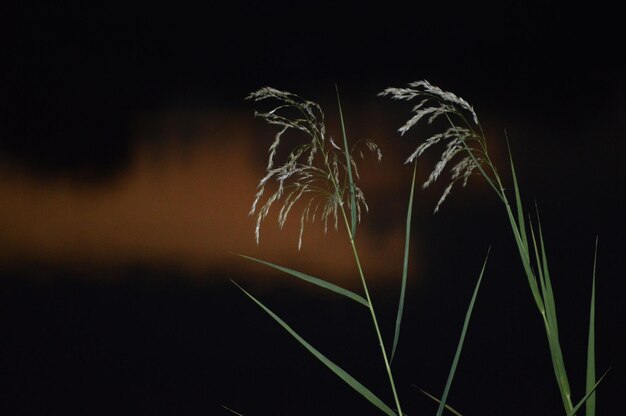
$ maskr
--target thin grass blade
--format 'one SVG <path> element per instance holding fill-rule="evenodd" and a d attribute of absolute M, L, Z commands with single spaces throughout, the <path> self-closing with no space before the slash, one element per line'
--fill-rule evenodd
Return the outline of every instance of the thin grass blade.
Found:
<path fill-rule="evenodd" d="M 355 189 L 355 185 L 353 179 L 351 157 L 350 151 L 349 149 L 342 110 L 338 88 L 336 85 L 337 100 L 339 109 L 340 120 L 344 146 L 344 151 L 346 158 L 346 167 L 348 175 L 350 198 L 351 220 L 351 236 L 353 240 L 356 234 L 357 218 L 357 213 Z"/>
<path fill-rule="evenodd" d="M 588 398 L 585 405 L 586 409 L 585 416 L 595 416 L 596 412 L 596 395 L 593 391 L 596 380 L 595 355 L 595 292 L 596 270 L 598 246 L 598 238 L 596 238 L 594 259 L 592 277 L 592 289 L 590 305 L 589 322 L 587 357 L 586 384 L 586 394 Z"/>
<path fill-rule="evenodd" d="M 546 292 L 547 292 L 546 281 L 544 274 L 544 270 L 542 264 L 541 257 L 538 246 L 537 239 L 536 234 L 535 236 L 534 226 L 529 215 L 529 225 L 533 251 L 534 249 L 534 254 L 541 291 L 541 299 L 544 299 Z M 540 310 L 545 325 L 548 332 L 550 331 L 549 320 L 549 316 L 550 312 L 544 305 L 544 308 Z M 542 306 L 544 303 L 542 300 Z"/>
<path fill-rule="evenodd" d="M 585 404 L 588 400 L 595 392 L 595 391 L 601 382 L 608 373 L 610 371 L 610 367 L 600 378 L 593 386 L 593 388 L 589 391 L 586 394 L 573 408 L 572 410 L 567 413 L 567 416 L 574 416 L 583 404 Z"/>
<path fill-rule="evenodd" d="M 490 250 L 489 248 L 486 256 L 468 308 L 466 314 L 461 334 L 457 348 L 445 387 L 437 413 L 437 416 L 442 416 L 445 406 L 445 405 L 457 367 L 460 357 L 464 341 L 471 317 L 475 302 L 482 280 L 488 259 Z"/>
<path fill-rule="evenodd" d="M 285 322 L 261 302 L 236 283 L 232 282 L 245 294 L 267 313 L 313 355 L 333 372 L 346 383 L 387 415 L 392 416 L 398 416 L 395 412 L 373 393 L 340 367 L 325 356 L 305 340 Z"/>
<path fill-rule="evenodd" d="M 556 315 L 556 309 L 545 251 L 539 218 L 539 213 L 537 212 L 539 227 L 539 243 L 532 224 L 529 218 L 531 236 L 541 287 L 541 295 L 545 306 L 542 315 L 549 347 L 553 369 L 565 409 L 569 411 L 572 407 L 568 381 L 561 352 Z M 541 245 L 541 253 L 538 246 Z"/>
<path fill-rule="evenodd" d="M 243 414 L 239 413 L 228 407 L 224 405 L 221 405 L 222 408 L 235 415 L 239 416 L 243 416 Z"/>
<path fill-rule="evenodd" d="M 432 395 L 424 390 L 414 385 L 412 386 L 416 388 L 422 393 L 434 401 L 441 404 L 441 400 Z M 446 410 L 450 411 L 452 413 L 457 416 L 463 416 L 463 415 L 452 407 L 450 405 L 446 404 L 445 406 Z"/>
<path fill-rule="evenodd" d="M 396 319 L 394 337 L 390 361 L 393 361 L 398 344 L 405 299 L 406 286 L 408 273 L 408 267 L 409 251 L 411 227 L 414 193 L 416 178 L 416 171 L 417 163 L 414 161 L 414 167 L 410 193 L 407 211 L 407 215 L 405 233 L 405 246 L 403 264 L 401 288 L 398 311 Z"/>
<path fill-rule="evenodd" d="M 541 314 L 544 314 L 544 307 L 539 290 L 536 277 L 532 269 L 531 265 L 528 240 L 526 232 L 526 225 L 524 219 L 523 206 L 522 201 L 511 152 L 509 146 L 509 154 L 514 190 L 517 215 L 515 216 L 513 213 L 506 195 L 502 194 L 503 202 L 504 202 L 508 217 L 525 273 L 535 302 Z"/>
<path fill-rule="evenodd" d="M 509 143 L 507 137 L 507 146 L 509 155 L 511 170 L 512 178 L 514 189 L 515 199 L 516 205 L 517 221 L 520 237 L 522 243 L 526 253 L 529 253 L 528 248 L 528 241 L 526 233 L 526 227 L 525 223 L 524 218 L 523 206 L 515 169 L 511 151 Z"/>
<path fill-rule="evenodd" d="M 238 254 L 240 257 L 263 264 L 283 272 L 291 275 L 300 279 L 349 298 L 367 307 L 368 307 L 368 302 L 361 296 L 353 292 L 338 286 L 322 279 L 306 274 L 266 261 L 240 254 Z"/>
<path fill-rule="evenodd" d="M 545 290 L 543 297 L 547 317 L 549 346 L 551 351 L 553 364 L 559 387 L 566 412 L 572 411 L 573 406 L 570 385 L 565 366 L 562 350 L 560 345 L 558 324 L 555 301 L 551 281 L 541 223 L 537 210 L 537 218 L 541 256 L 541 265 L 543 276 L 545 280 Z"/>
<path fill-rule="evenodd" d="M 526 248 L 528 244 L 522 240 L 519 228 L 507 201 L 505 206 L 507 214 L 518 250 L 529 286 L 534 300 L 540 313 L 543 315 L 545 312 L 545 308 L 539 288 L 536 276 L 531 266 L 529 254 Z"/>
<path fill-rule="evenodd" d="M 546 308 L 549 312 L 549 316 L 551 320 L 551 324 L 554 330 L 555 335 L 558 337 L 558 324 L 556 312 L 556 308 L 554 298 L 554 293 L 552 287 L 548 265 L 547 257 L 539 213 L 537 207 L 536 209 L 537 221 L 541 254 L 541 262 L 540 266 L 545 282 L 544 303 L 546 304 Z"/>

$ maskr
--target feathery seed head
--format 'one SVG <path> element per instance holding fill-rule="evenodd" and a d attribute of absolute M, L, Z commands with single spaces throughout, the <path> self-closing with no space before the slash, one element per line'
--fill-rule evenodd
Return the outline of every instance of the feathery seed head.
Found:
<path fill-rule="evenodd" d="M 330 217 L 336 229 L 338 225 L 338 209 L 350 203 L 349 182 L 347 176 L 346 160 L 350 160 L 351 168 L 358 174 L 356 163 L 351 153 L 346 158 L 345 149 L 337 145 L 332 138 L 326 139 L 326 135 L 323 112 L 317 103 L 303 99 L 297 95 L 268 87 L 264 87 L 250 94 L 245 98 L 257 102 L 271 99 L 278 102 L 277 106 L 266 112 L 255 112 L 255 116 L 262 118 L 270 124 L 276 125 L 280 128 L 270 146 L 266 173 L 257 186 L 257 190 L 249 215 L 256 215 L 255 239 L 259 243 L 261 223 L 268 215 L 273 204 L 278 201 L 283 202 L 278 214 L 278 224 L 281 229 L 284 225 L 289 214 L 300 199 L 306 199 L 301 215 L 298 248 L 301 247 L 305 221 L 315 221 L 319 207 L 326 232 Z M 277 159 L 278 149 L 284 134 L 291 130 L 303 132 L 308 139 L 307 143 L 294 145 L 282 165 Z M 355 204 L 360 218 L 362 207 L 367 209 L 363 192 L 355 185 Z M 277 189 L 259 206 L 266 192 L 266 188 L 272 181 Z M 382 158 L 379 148 L 369 140 L 364 143 L 370 150 L 377 153 L 378 159 Z"/>
<path fill-rule="evenodd" d="M 381 92 L 378 96 L 388 96 L 396 100 L 409 101 L 415 99 L 421 99 L 412 109 L 413 116 L 398 130 L 402 136 L 424 118 L 429 125 L 442 116 L 451 126 L 444 131 L 433 135 L 417 146 L 413 153 L 407 158 L 405 163 L 412 163 L 429 148 L 442 142 L 447 142 L 438 162 L 422 187 L 425 188 L 437 180 L 447 165 L 461 153 L 468 155 L 451 168 L 451 182 L 445 189 L 435 208 L 436 213 L 451 191 L 452 187 L 457 181 L 462 179 L 465 187 L 470 176 L 487 158 L 487 146 L 476 114 L 472 106 L 468 102 L 454 94 L 443 90 L 424 80 L 410 83 L 407 88 L 388 88 Z M 461 127 L 452 120 L 460 120 Z"/>

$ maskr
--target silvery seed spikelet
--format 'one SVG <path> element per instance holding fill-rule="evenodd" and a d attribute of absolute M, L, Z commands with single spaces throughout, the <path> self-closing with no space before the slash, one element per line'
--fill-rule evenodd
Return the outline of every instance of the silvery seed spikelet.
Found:
<path fill-rule="evenodd" d="M 420 121 L 425 118 L 429 125 L 438 118 L 444 119 L 451 125 L 448 129 L 441 133 L 434 134 L 419 145 L 411 155 L 407 158 L 405 163 L 412 163 L 429 148 L 441 142 L 447 142 L 440 159 L 427 179 L 421 187 L 426 188 L 438 178 L 449 163 L 459 155 L 465 155 L 451 168 L 451 182 L 445 189 L 434 210 L 436 213 L 457 181 L 462 180 L 462 185 L 466 186 L 468 179 L 477 168 L 482 170 L 482 166 L 487 158 L 487 165 L 492 166 L 488 159 L 486 143 L 475 111 L 468 102 L 452 93 L 444 91 L 424 80 L 410 83 L 408 88 L 387 88 L 378 95 L 383 96 L 389 96 L 393 99 L 409 101 L 415 99 L 421 100 L 412 109 L 413 115 L 398 131 L 403 135 Z M 452 119 L 459 120 L 464 127 L 458 126 Z"/>
<path fill-rule="evenodd" d="M 324 230 L 327 232 L 329 217 L 338 228 L 338 210 L 345 204 L 349 206 L 350 202 L 346 160 L 350 160 L 352 170 L 358 178 L 357 164 L 351 154 L 346 158 L 344 149 L 337 145 L 332 138 L 326 139 L 326 135 L 323 112 L 317 103 L 303 99 L 297 95 L 272 88 L 264 87 L 250 94 L 246 99 L 257 102 L 270 99 L 278 101 L 278 105 L 268 112 L 255 112 L 255 116 L 260 117 L 269 123 L 281 127 L 270 146 L 266 174 L 259 182 L 256 195 L 249 214 L 256 216 L 255 239 L 259 243 L 261 223 L 268 215 L 273 204 L 278 201 L 283 202 L 278 214 L 279 228 L 283 227 L 291 210 L 301 198 L 306 200 L 300 218 L 300 230 L 297 248 L 301 248 L 305 222 L 315 220 L 318 215 L 324 223 Z M 302 132 L 308 137 L 309 142 L 294 146 L 282 165 L 277 160 L 277 151 L 284 134 L 291 129 Z M 368 210 L 362 190 L 355 186 L 355 201 L 359 219 L 362 208 Z M 265 194 L 267 185 L 274 180 L 278 188 L 258 207 Z M 376 152 L 380 161 L 381 155 L 376 144 L 368 140 L 364 142 L 369 150 Z"/>

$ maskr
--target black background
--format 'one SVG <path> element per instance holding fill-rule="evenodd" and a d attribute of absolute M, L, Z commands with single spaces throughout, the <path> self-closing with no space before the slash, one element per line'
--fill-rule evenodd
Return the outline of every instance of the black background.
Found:
<path fill-rule="evenodd" d="M 483 114 L 508 128 L 527 196 L 540 202 L 553 265 L 562 336 L 575 399 L 583 392 L 589 281 L 595 235 L 600 235 L 598 287 L 598 372 L 613 366 L 598 395 L 599 414 L 617 410 L 624 389 L 623 330 L 623 202 L 626 93 L 623 30 L 618 13 L 597 3 L 585 6 L 516 2 L 493 5 L 413 4 L 409 7 L 392 2 L 372 8 L 356 3 L 227 3 L 188 8 L 183 5 L 22 5 L 1 14 L 0 153 L 6 163 L 16 164 L 44 178 L 67 176 L 96 185 L 128 167 L 133 115 L 149 109 L 209 107 L 253 110 L 242 98 L 261 85 L 272 85 L 314 99 L 331 96 L 337 82 L 347 103 L 370 100 L 385 87 L 424 78 L 469 100 Z M 112 282 L 83 279 L 90 270 L 72 271 L 57 267 L 25 265 L 2 271 L 0 294 L 0 408 L 7 414 L 224 414 L 221 403 L 247 415 L 273 414 L 376 414 L 376 410 L 339 381 L 223 279 L 188 280 L 177 271 L 141 266 L 130 267 Z M 494 244 L 491 276 L 487 276 L 450 400 L 464 414 L 559 414 L 561 405 L 541 327 L 506 228 L 485 226 L 494 218 L 505 224 L 499 205 L 451 208 L 425 226 L 432 277 L 410 287 L 404 343 L 396 363 L 401 395 L 411 415 L 436 409 L 411 383 L 437 394 L 442 389 L 473 283 L 455 278 L 463 270 L 477 270 L 487 245 Z M 290 287 L 267 292 L 265 299 L 318 346 L 390 403 L 370 326 L 364 316 L 339 299 Z M 396 297 L 395 289 L 381 285 L 377 301 L 391 333 Z"/>

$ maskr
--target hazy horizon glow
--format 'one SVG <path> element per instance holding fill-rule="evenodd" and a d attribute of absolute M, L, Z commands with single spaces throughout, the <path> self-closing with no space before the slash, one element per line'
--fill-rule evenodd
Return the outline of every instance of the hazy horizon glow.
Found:
<path fill-rule="evenodd" d="M 353 260 L 343 230 L 329 230 L 325 236 L 319 223 L 307 223 L 302 250 L 297 251 L 298 213 L 294 213 L 280 232 L 272 214 L 263 225 L 260 246 L 254 242 L 254 218 L 247 216 L 258 180 L 263 174 L 265 146 L 253 144 L 271 142 L 272 130 L 248 115 L 209 113 L 199 114 L 163 113 L 144 116 L 137 121 L 134 155 L 129 167 L 111 180 L 91 185 L 77 183 L 68 179 L 42 180 L 21 169 L 0 167 L 0 194 L 5 196 L 0 209 L 0 267 L 18 263 L 34 262 L 58 266 L 81 264 L 91 267 L 121 267 L 134 264 L 175 266 L 188 273 L 202 275 L 225 270 L 236 272 L 264 269 L 231 253 L 241 253 L 261 258 L 339 281 L 356 279 Z M 370 275 L 375 278 L 396 275 L 400 272 L 404 235 L 403 226 L 408 189 L 399 189 L 406 181 L 402 169 L 393 170 L 366 164 L 375 162 L 365 160 L 363 172 L 364 190 L 376 219 L 366 217 L 358 235 L 358 246 Z M 419 252 L 419 235 L 414 235 L 414 254 Z M 384 217 L 401 218 L 397 221 L 380 221 Z M 160 136 L 157 141 L 151 139 L 151 133 Z"/>

